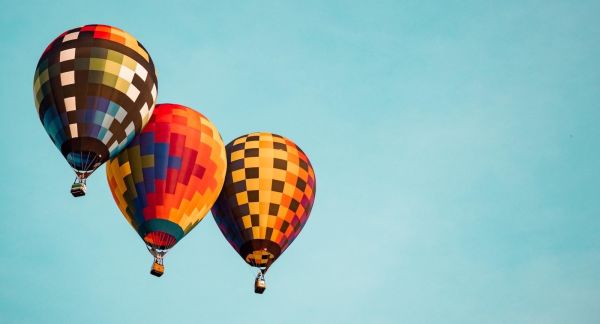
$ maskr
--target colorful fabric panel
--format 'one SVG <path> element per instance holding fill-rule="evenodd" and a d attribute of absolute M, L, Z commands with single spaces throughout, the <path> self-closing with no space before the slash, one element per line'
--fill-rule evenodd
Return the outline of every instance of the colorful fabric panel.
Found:
<path fill-rule="evenodd" d="M 228 166 L 224 187 L 212 210 L 213 215 L 222 233 L 234 248 L 248 264 L 258 267 L 267 267 L 282 254 L 297 236 L 307 221 L 315 199 L 316 181 L 314 171 L 306 154 L 293 142 L 282 136 L 269 133 L 253 133 L 236 138 L 226 146 Z"/>
<path fill-rule="evenodd" d="M 107 25 L 88 25 L 67 31 L 54 40 L 43 53 L 36 68 L 33 87 L 36 106 L 41 121 L 49 136 L 74 169 L 84 171 L 90 156 L 94 156 L 98 165 L 119 153 L 141 130 L 148 121 L 154 108 L 157 94 L 157 80 L 154 65 L 148 53 L 138 41 L 125 31 Z"/>
<path fill-rule="evenodd" d="M 107 179 L 114 198 L 119 208 L 127 220 L 150 247 L 170 248 L 199 223 L 207 213 L 217 197 L 222 187 L 226 171 L 225 148 L 217 129 L 207 118 L 190 108 L 172 104 L 159 104 L 156 108 L 152 117 L 140 135 L 136 136 L 126 149 L 107 163 Z"/>

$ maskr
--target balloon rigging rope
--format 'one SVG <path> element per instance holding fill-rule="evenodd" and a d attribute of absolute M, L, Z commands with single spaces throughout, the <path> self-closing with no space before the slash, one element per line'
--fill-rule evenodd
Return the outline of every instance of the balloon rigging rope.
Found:
<path fill-rule="evenodd" d="M 82 171 L 88 172 L 92 168 L 98 157 L 98 156 L 96 153 L 92 159 L 90 159 L 90 156 L 91 152 L 89 151 L 88 150 L 87 155 L 85 161 L 86 161 L 84 167 Z M 89 175 L 90 174 L 86 175 L 89 176 Z M 90 171 L 89 173 L 91 173 Z M 80 154 L 81 156 L 81 153 Z"/>
<path fill-rule="evenodd" d="M 85 159 L 85 161 L 84 163 L 82 159 L 82 162 L 80 166 L 78 166 L 82 169 L 80 170 L 82 179 L 80 180 L 83 182 L 85 178 L 85 172 L 87 169 L 89 161 L 89 155 L 90 153 L 89 150 Z M 81 152 L 80 155 L 81 158 L 83 152 Z"/>
<path fill-rule="evenodd" d="M 85 163 L 84 167 L 82 171 L 87 171 L 90 165 L 90 151 L 88 151 L 87 154 L 85 161 Z"/>

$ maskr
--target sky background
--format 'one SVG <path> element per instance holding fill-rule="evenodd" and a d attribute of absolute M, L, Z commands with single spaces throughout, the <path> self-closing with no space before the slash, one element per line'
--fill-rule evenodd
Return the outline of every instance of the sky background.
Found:
<path fill-rule="evenodd" d="M 0 323 L 8 323 L 462 323 L 600 323 L 600 103 L 600 1 L 238 1 L 0 1 L 0 97 L 2 101 L 0 169 Z M 159 81 L 158 102 L 178 103 L 198 109 L 217 125 L 225 142 L 251 131 L 268 131 L 283 134 L 298 143 L 309 156 L 316 171 L 318 188 L 313 212 L 301 235 L 269 271 L 265 295 L 253 294 L 254 273 L 225 241 L 210 214 L 166 256 L 166 274 L 160 279 L 148 274 L 153 257 L 113 203 L 102 168 L 88 181 L 88 196 L 74 200 L 68 192 L 74 175 L 47 136 L 37 116 L 32 95 L 33 73 L 42 50 L 58 35 L 68 29 L 90 23 L 111 24 L 132 33 L 149 51 L 156 65 Z"/>

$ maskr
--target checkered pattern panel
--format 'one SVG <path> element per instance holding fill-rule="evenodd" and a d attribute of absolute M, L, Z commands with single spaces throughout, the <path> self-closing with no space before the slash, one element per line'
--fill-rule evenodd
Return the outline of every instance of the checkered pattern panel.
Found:
<path fill-rule="evenodd" d="M 264 267 L 271 263 L 274 260 L 275 256 L 271 253 L 267 251 L 261 250 L 255 250 L 247 255 L 244 260 L 249 264 L 255 267 Z"/>
<path fill-rule="evenodd" d="M 279 135 L 268 133 L 253 133 L 239 137 L 226 146 L 228 169 L 223 189 L 212 211 L 217 224 L 229 242 L 239 253 L 242 245 L 254 240 L 266 240 L 277 244 L 283 252 L 296 237 L 308 219 L 315 198 L 316 182 L 314 171 L 307 156 L 298 146 L 288 139 Z M 240 255 L 251 265 L 264 265 L 263 251 L 257 250 L 249 255 Z M 277 251 L 267 251 L 273 254 Z"/>
<path fill-rule="evenodd" d="M 107 179 L 115 201 L 127 220 L 147 243 L 158 244 L 157 237 L 153 232 L 160 231 L 179 239 L 186 234 L 203 219 L 216 199 L 222 187 L 226 170 L 225 148 L 219 133 L 215 127 L 206 117 L 187 107 L 171 104 L 159 104 L 145 128 L 121 153 L 107 163 Z"/>
<path fill-rule="evenodd" d="M 68 159 L 72 166 L 76 167 L 68 157 L 69 153 L 77 153 L 62 147 L 70 138 L 91 138 L 103 143 L 111 158 L 119 153 L 141 130 L 148 121 L 154 108 L 157 94 L 157 80 L 154 65 L 149 55 L 142 45 L 129 34 L 117 28 L 104 25 L 88 25 L 64 32 L 50 44 L 41 56 L 35 72 L 33 88 L 36 107 L 42 123 L 53 142 Z M 72 154 L 76 160 L 78 154 Z"/>

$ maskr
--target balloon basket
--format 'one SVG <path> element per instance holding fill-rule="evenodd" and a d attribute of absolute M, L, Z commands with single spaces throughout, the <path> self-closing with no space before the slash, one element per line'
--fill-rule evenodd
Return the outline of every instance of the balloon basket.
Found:
<path fill-rule="evenodd" d="M 87 189 L 86 185 L 85 183 L 75 182 L 71 187 L 71 194 L 75 197 L 85 196 Z"/>
<path fill-rule="evenodd" d="M 164 265 L 156 260 L 155 261 L 152 266 L 150 273 L 155 276 L 157 277 L 161 277 L 164 273 Z"/>
<path fill-rule="evenodd" d="M 266 283 L 263 275 L 262 272 L 260 272 L 257 277 L 255 281 L 255 285 L 254 290 L 256 294 L 263 294 L 263 293 L 266 289 Z"/>

